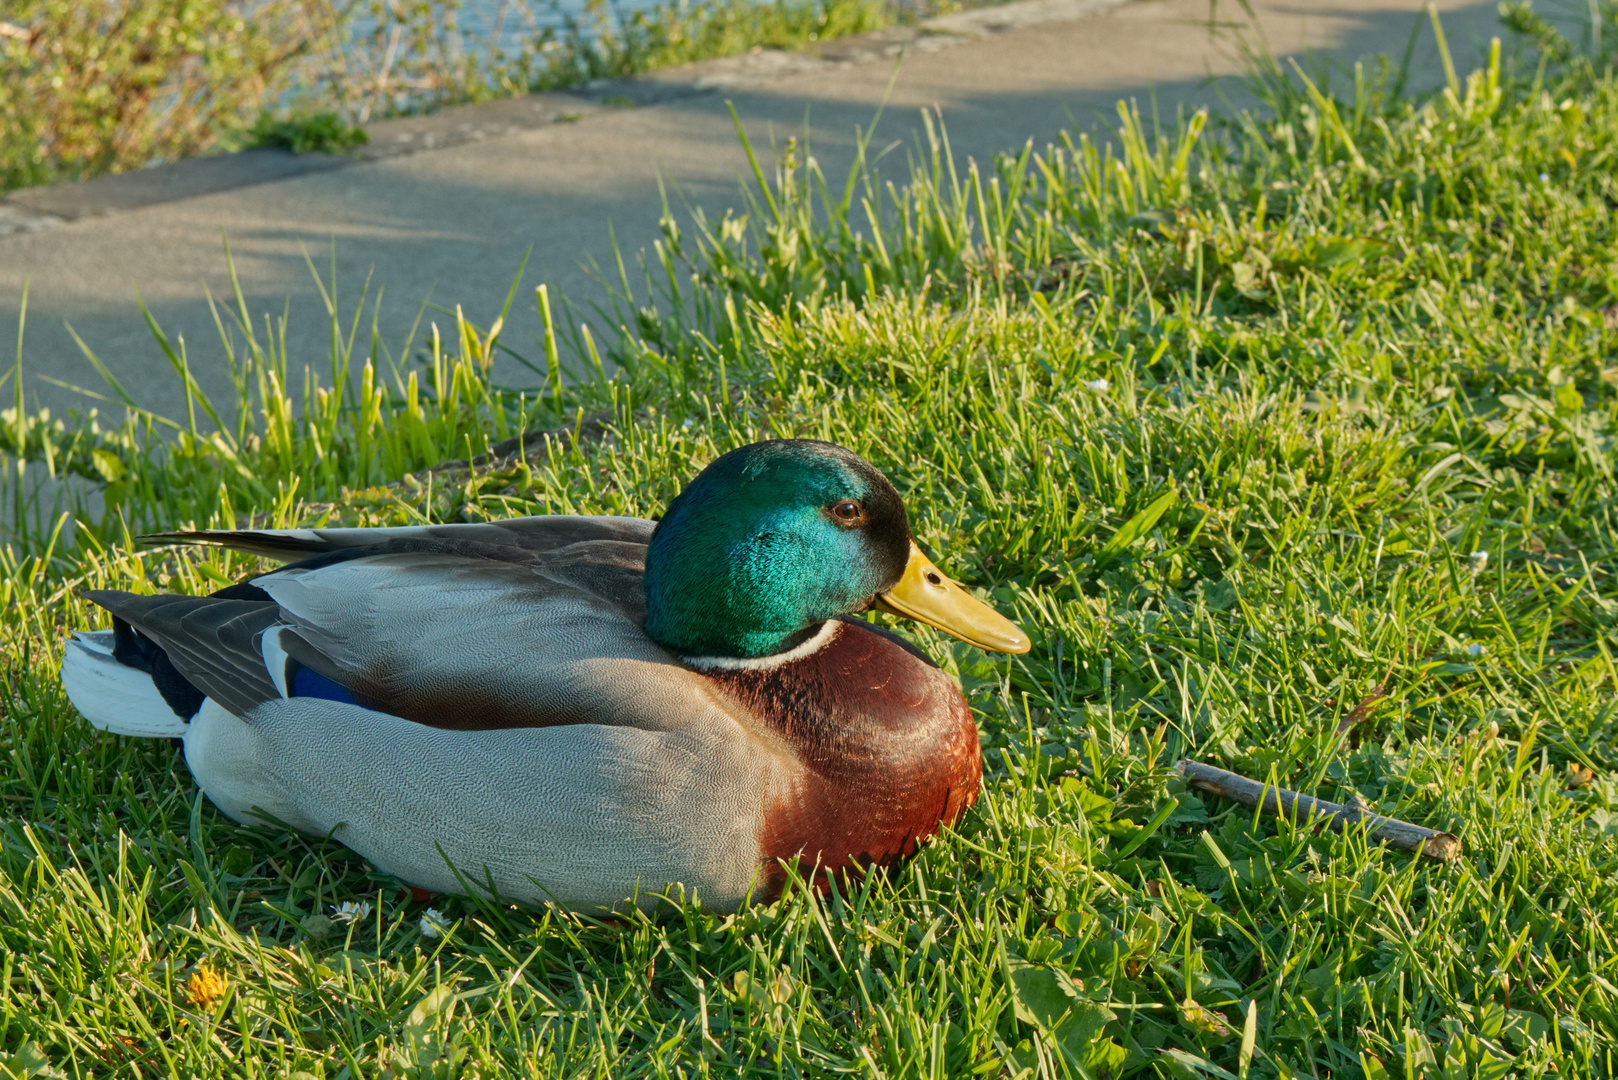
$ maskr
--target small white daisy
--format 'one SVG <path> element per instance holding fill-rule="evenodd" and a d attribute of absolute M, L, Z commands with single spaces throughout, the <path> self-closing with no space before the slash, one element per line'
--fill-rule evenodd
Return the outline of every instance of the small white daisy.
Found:
<path fill-rule="evenodd" d="M 1474 577 L 1480 574 L 1485 570 L 1488 560 L 1488 552 L 1482 550 L 1472 552 L 1468 557 L 1471 573 Z"/>
<path fill-rule="evenodd" d="M 1098 379 L 1086 381 L 1084 385 L 1091 390 L 1097 393 L 1104 393 L 1110 389 L 1110 381 L 1105 378 L 1098 378 Z"/>
<path fill-rule="evenodd" d="M 428 908 L 421 917 L 419 923 L 420 932 L 426 937 L 435 939 L 443 936 L 449 929 L 449 922 L 442 913 L 435 909 Z"/>
<path fill-rule="evenodd" d="M 346 901 L 332 908 L 332 917 L 336 920 L 352 926 L 368 917 L 373 909 L 371 903 L 365 902 Z"/>

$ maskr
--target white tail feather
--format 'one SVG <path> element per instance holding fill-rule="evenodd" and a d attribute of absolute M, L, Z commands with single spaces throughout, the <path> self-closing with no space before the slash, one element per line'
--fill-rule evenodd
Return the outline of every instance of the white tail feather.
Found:
<path fill-rule="evenodd" d="M 112 656 L 115 646 L 115 633 L 109 629 L 104 631 L 74 631 L 74 637 L 77 642 L 104 656 Z"/>
<path fill-rule="evenodd" d="M 71 702 L 92 726 L 118 734 L 147 737 L 181 737 L 188 728 L 187 721 L 174 713 L 155 686 L 150 675 L 120 663 L 112 657 L 110 640 L 103 641 L 98 635 L 81 635 L 65 645 L 61 677 Z"/>

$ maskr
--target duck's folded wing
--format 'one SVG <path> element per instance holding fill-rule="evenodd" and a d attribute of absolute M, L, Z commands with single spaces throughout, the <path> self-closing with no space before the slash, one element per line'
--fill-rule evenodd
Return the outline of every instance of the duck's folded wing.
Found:
<path fill-rule="evenodd" d="M 535 553 L 549 552 L 578 543 L 602 540 L 646 544 L 656 523 L 642 518 L 603 516 L 541 515 L 490 522 L 396 527 L 263 530 L 196 530 L 143 535 L 142 541 L 161 543 L 211 544 L 283 561 L 295 561 L 352 549 L 366 548 L 395 541 L 424 541 L 479 544 L 518 548 Z"/>
<path fill-rule="evenodd" d="M 442 552 L 407 551 L 368 555 L 322 565 L 291 566 L 254 581 L 274 601 L 288 629 L 280 631 L 278 645 L 290 658 L 353 692 L 356 700 L 382 711 L 433 726 L 474 729 L 592 723 L 663 730 L 681 725 L 684 717 L 715 707 L 713 693 L 645 635 L 638 562 L 619 562 L 621 544 L 576 545 L 564 555 L 532 564 L 503 563 Z"/>
<path fill-rule="evenodd" d="M 289 566 L 212 597 L 146 596 L 106 591 L 87 594 L 154 644 L 196 690 L 238 715 L 266 699 L 305 696 L 335 697 L 427 725 L 474 730 L 590 723 L 667 730 L 714 706 L 714 693 L 644 634 L 643 545 L 614 540 L 579 541 L 544 555 L 509 561 L 514 548 L 423 539 L 387 541 L 382 550 L 362 549 Z"/>

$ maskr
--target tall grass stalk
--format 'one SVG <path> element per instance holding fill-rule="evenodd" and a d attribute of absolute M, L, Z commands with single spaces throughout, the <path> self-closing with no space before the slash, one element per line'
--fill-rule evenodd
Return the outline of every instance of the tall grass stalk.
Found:
<path fill-rule="evenodd" d="M 95 410 L 70 425 L 27 407 L 23 389 L 23 319 L 19 319 L 18 359 L 12 373 L 14 405 L 4 413 L 11 539 L 29 551 L 40 547 L 64 509 L 100 543 L 114 543 L 127 531 L 150 531 L 183 521 L 228 523 L 247 508 L 329 502 L 444 462 L 472 460 L 533 426 L 556 426 L 568 419 L 567 409 L 597 404 L 605 382 L 546 398 L 501 388 L 492 377 L 497 353 L 524 360 L 499 340 L 523 267 L 494 322 L 486 330 L 469 321 L 457 306 L 444 327 L 423 308 L 406 339 L 391 351 L 377 327 L 382 290 L 366 287 L 348 307 L 337 297 L 335 263 L 327 280 L 310 264 L 331 328 L 326 372 L 289 366 L 285 317 L 255 320 L 237 283 L 228 247 L 224 250 L 233 291 L 227 301 L 209 300 L 233 391 L 229 401 L 214 401 L 195 380 L 184 340 L 173 340 L 143 307 L 149 328 L 184 391 L 185 416 L 177 421 L 140 407 L 108 366 L 80 339 L 80 347 L 105 381 L 102 390 L 62 385 L 123 413 L 122 422 L 106 428 Z M 551 337 L 546 348 L 554 366 L 557 346 Z M 83 499 L 85 484 L 93 487 L 94 502 Z"/>

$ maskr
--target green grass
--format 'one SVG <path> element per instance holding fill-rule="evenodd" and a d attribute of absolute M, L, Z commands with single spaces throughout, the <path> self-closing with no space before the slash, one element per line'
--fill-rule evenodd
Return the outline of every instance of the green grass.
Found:
<path fill-rule="evenodd" d="M 1525 59 L 1470 74 L 1425 103 L 1364 72 L 1342 96 L 1273 70 L 1258 80 L 1266 113 L 1148 129 L 1130 109 L 1107 146 L 1083 137 L 961 171 L 939 134 L 891 184 L 860 165 L 846 185 L 822 178 L 797 146 L 761 170 L 746 207 L 720 221 L 666 222 L 663 242 L 617 277 L 615 340 L 548 339 L 532 363 L 547 389 L 523 395 L 491 385 L 498 333 L 430 312 L 407 348 L 369 334 L 368 304 L 332 302 L 332 371 L 298 381 L 268 325 L 222 306 L 240 399 L 194 403 L 172 426 L 143 414 L 97 427 L 31 414 L 20 396 L 3 420 L 12 539 L 0 568 L 4 767 L 0 783 L 0 1049 L 21 1076 L 45 1062 L 67 1075 L 1022 1076 L 1410 1077 L 1609 1076 L 1618 1042 L 1618 664 L 1618 508 L 1614 484 L 1618 79 L 1583 59 Z M 341 847 L 233 825 L 206 805 L 168 744 L 96 734 L 69 707 L 54 677 L 62 634 L 98 618 L 76 592 L 101 585 L 205 591 L 258 565 L 230 553 L 139 550 L 129 533 L 187 523 L 466 520 L 534 511 L 653 514 L 713 454 L 755 438 L 828 437 L 866 454 L 905 492 L 917 534 L 946 570 L 983 590 L 1035 636 L 1028 657 L 999 660 L 915 630 L 924 648 L 963 679 L 984 735 L 986 782 L 978 808 L 902 872 L 717 918 L 686 902 L 617 924 L 446 898 L 447 936 L 424 934 L 421 906 Z M 1340 801 L 1358 792 L 1385 813 L 1461 835 L 1465 856 L 1448 866 L 1266 818 L 1183 789 L 1170 770 L 1184 755 Z M 522 461 L 427 471 L 527 428 L 559 430 Z M 185 989 L 204 962 L 229 979 L 226 996 L 199 1007 Z M 374 910 L 351 927 L 330 919 L 333 904 L 364 901 Z M 72 545 L 55 514 L 77 507 Z"/>

